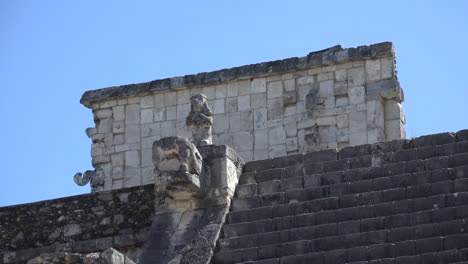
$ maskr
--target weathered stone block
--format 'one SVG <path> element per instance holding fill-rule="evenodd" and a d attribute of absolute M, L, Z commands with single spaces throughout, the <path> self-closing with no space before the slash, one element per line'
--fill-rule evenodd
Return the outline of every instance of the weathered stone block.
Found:
<path fill-rule="evenodd" d="M 233 140 L 234 148 L 240 151 L 251 150 L 253 150 L 253 133 L 249 131 L 241 131 L 243 132 L 239 132 L 233 133 Z"/>
<path fill-rule="evenodd" d="M 251 93 L 254 94 L 261 93 L 265 93 L 266 91 L 267 86 L 265 78 L 255 78 L 257 79 L 253 79 L 251 83 Z"/>
<path fill-rule="evenodd" d="M 263 108 L 259 109 L 255 109 L 253 114 L 254 128 L 255 130 L 260 129 L 266 128 L 267 126 L 267 110 L 266 108 Z"/>
<path fill-rule="evenodd" d="M 131 105 L 127 105 L 125 110 L 125 121 L 126 125 L 140 124 L 140 108 L 139 104 L 129 104 Z"/>
<path fill-rule="evenodd" d="M 267 93 L 259 93 L 257 94 L 252 94 L 251 97 L 251 108 L 254 109 L 266 108 L 267 103 L 266 94 Z"/>
<path fill-rule="evenodd" d="M 365 62 L 366 76 L 366 80 L 369 81 L 373 81 L 380 80 L 381 78 L 381 67 L 380 60 L 378 59 L 376 60 L 366 60 Z"/>
<path fill-rule="evenodd" d="M 267 106 L 268 120 L 272 120 L 276 119 L 281 118 L 283 114 L 284 106 L 283 98 L 281 96 L 280 98 L 268 99 L 267 102 Z"/>
<path fill-rule="evenodd" d="M 276 127 L 272 127 L 268 128 L 268 141 L 269 145 L 283 144 L 286 140 L 286 134 L 283 126 L 274 126 Z"/>
<path fill-rule="evenodd" d="M 278 145 L 274 145 L 269 147 L 269 156 L 270 158 L 283 156 L 287 155 L 286 149 L 286 145 L 285 144 L 282 144 Z"/>
<path fill-rule="evenodd" d="M 227 85 L 227 97 L 237 97 L 239 93 L 238 92 L 238 86 L 237 82 L 229 82 Z"/>
<path fill-rule="evenodd" d="M 392 57 L 388 57 L 390 58 L 384 58 L 380 59 L 381 63 L 381 75 L 382 79 L 385 79 L 392 78 L 394 75 L 395 68 L 394 63 L 394 58 Z"/>
<path fill-rule="evenodd" d="M 219 114 L 213 116 L 213 132 L 216 133 L 220 134 L 223 133 L 227 133 L 229 130 L 229 114 Z"/>
<path fill-rule="evenodd" d="M 226 98 L 227 96 L 227 84 L 220 84 L 215 86 L 215 98 L 218 99 Z"/>
<path fill-rule="evenodd" d="M 267 84 L 267 97 L 268 99 L 280 97 L 283 95 L 283 82 L 281 81 L 274 81 L 276 82 L 271 82 Z"/>
<path fill-rule="evenodd" d="M 237 97 L 229 97 L 231 98 L 226 98 L 225 111 L 226 113 L 230 113 L 237 112 L 238 110 L 238 101 Z"/>
<path fill-rule="evenodd" d="M 259 129 L 261 130 L 256 130 L 254 133 L 254 137 L 255 141 L 254 148 L 256 150 L 263 149 L 267 149 L 268 147 L 268 130 L 266 129 Z"/>
<path fill-rule="evenodd" d="M 383 103 L 379 100 L 374 100 L 370 101 L 367 101 L 367 127 L 368 129 L 372 129 L 377 128 L 382 130 L 383 132 L 384 126 L 384 110 Z"/>
<path fill-rule="evenodd" d="M 320 82 L 319 87 L 319 95 L 321 98 L 325 98 L 329 97 L 334 96 L 334 81 L 332 80 L 328 80 L 326 81 Z"/>
<path fill-rule="evenodd" d="M 394 120 L 392 119 L 404 120 L 404 115 L 403 110 L 401 105 L 398 101 L 394 100 L 387 100 L 384 102 L 385 112 L 385 120 Z"/>
<path fill-rule="evenodd" d="M 238 110 L 241 111 L 246 111 L 251 109 L 250 99 L 250 95 L 242 95 L 238 97 Z"/>
<path fill-rule="evenodd" d="M 349 104 L 352 105 L 362 104 L 365 103 L 365 87 L 363 86 L 360 86 L 356 87 L 350 87 L 348 90 L 348 96 Z"/>
<path fill-rule="evenodd" d="M 365 133 L 367 126 L 367 115 L 366 111 L 362 111 L 360 112 L 353 112 L 349 114 L 349 125 L 350 133 Z"/>
<path fill-rule="evenodd" d="M 347 70 L 348 83 L 348 87 L 350 87 L 363 86 L 365 83 L 365 72 L 364 67 L 355 67 L 357 68 L 352 68 Z"/>

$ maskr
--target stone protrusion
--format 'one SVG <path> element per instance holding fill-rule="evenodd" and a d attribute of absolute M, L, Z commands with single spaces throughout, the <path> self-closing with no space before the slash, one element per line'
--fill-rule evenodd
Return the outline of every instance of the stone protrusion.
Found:
<path fill-rule="evenodd" d="M 191 129 L 193 137 L 193 141 L 196 146 L 212 145 L 212 138 L 213 114 L 207 103 L 207 96 L 202 94 L 198 94 L 191 97 L 191 110 L 186 120 L 186 125 Z M 224 103 L 221 103 L 222 106 L 224 110 Z"/>

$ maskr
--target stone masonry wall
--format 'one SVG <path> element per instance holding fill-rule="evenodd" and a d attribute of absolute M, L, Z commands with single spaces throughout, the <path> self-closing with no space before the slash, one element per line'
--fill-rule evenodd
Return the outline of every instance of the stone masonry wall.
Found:
<path fill-rule="evenodd" d="M 144 186 L 118 190 L 110 192 L 104 192 L 81 195 L 27 204 L 4 207 L 0 207 L 0 263 L 23 263 L 43 253 L 60 252 L 86 253 L 102 251 L 111 247 L 115 248 L 135 261 L 141 253 L 143 244 L 150 229 L 154 216 L 154 184 Z"/>
<path fill-rule="evenodd" d="M 88 129 L 87 133 L 92 139 L 91 153 L 93 167 L 102 169 L 105 175 L 105 190 L 109 190 L 154 183 L 151 149 L 153 142 L 161 138 L 175 135 L 190 138 L 192 134 L 185 124 L 185 120 L 190 110 L 190 96 L 200 93 L 204 93 L 214 114 L 213 137 L 214 144 L 226 144 L 234 148 L 245 161 L 256 160 L 325 149 L 350 146 L 404 138 L 404 115 L 400 104 L 403 98 L 396 75 L 394 50 L 392 43 L 382 43 L 374 45 L 342 50 L 339 46 L 322 51 L 311 53 L 305 57 L 245 66 L 213 72 L 161 80 L 140 84 L 115 87 L 85 92 L 81 102 L 93 110 L 96 127 Z"/>

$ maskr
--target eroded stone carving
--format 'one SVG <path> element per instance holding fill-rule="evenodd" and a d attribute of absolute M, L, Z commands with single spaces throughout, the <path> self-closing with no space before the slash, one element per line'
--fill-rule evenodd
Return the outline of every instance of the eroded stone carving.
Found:
<path fill-rule="evenodd" d="M 191 110 L 186 120 L 186 125 L 191 129 L 193 137 L 193 141 L 196 146 L 201 146 L 212 145 L 212 136 L 213 114 L 207 103 L 207 97 L 203 94 L 197 94 L 191 97 Z"/>
<path fill-rule="evenodd" d="M 158 187 L 171 191 L 181 191 L 198 192 L 200 188 L 200 182 L 199 178 L 202 171 L 202 157 L 195 146 L 187 138 L 177 137 L 166 137 L 154 142 L 153 147 L 153 162 L 155 166 L 155 182 Z"/>
<path fill-rule="evenodd" d="M 98 168 L 93 171 L 88 170 L 83 173 L 85 174 L 83 174 L 79 172 L 75 174 L 73 178 L 75 183 L 80 186 L 83 186 L 90 182 L 92 192 L 103 191 L 104 189 L 104 172 L 99 168 Z"/>

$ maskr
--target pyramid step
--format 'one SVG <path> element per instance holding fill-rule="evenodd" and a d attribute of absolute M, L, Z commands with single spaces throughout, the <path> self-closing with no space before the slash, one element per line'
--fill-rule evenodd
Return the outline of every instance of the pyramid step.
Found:
<path fill-rule="evenodd" d="M 349 193 L 356 193 L 370 191 L 375 191 L 393 188 L 404 187 L 425 183 L 432 183 L 459 178 L 468 177 L 468 166 L 460 166 L 453 168 L 446 168 L 410 173 L 397 174 L 392 176 L 370 175 L 356 171 L 349 173 L 341 171 L 331 173 L 307 175 L 303 177 L 282 178 L 281 180 L 273 180 L 261 182 L 257 184 L 251 184 L 239 185 L 236 190 L 236 194 L 235 198 L 243 198 L 298 189 L 325 188 L 332 190 L 335 188 L 349 188 Z"/>
<path fill-rule="evenodd" d="M 303 255 L 313 255 L 316 261 L 321 260 L 321 263 L 347 263 L 359 261 L 368 261 L 391 258 L 395 259 L 402 258 L 407 258 L 415 260 L 420 260 L 426 256 L 429 256 L 448 260 L 445 262 L 437 262 L 442 263 L 458 262 L 465 259 L 465 251 L 468 246 L 468 233 L 463 233 L 444 236 L 436 236 L 412 240 L 408 240 L 391 243 L 387 242 L 385 235 L 381 234 L 346 235 L 342 236 L 330 237 L 323 239 L 303 240 L 260 247 L 256 247 L 224 251 L 215 253 L 214 258 L 214 263 L 231 263 L 253 261 L 272 259 L 280 259 L 280 263 L 299 263 L 297 257 Z M 419 262 L 408 262 L 411 263 L 421 263 Z"/>
<path fill-rule="evenodd" d="M 338 206 L 347 207 L 359 205 L 373 204 L 392 201 L 430 196 L 431 195 L 444 194 L 456 192 L 463 192 L 468 190 L 468 178 L 464 178 L 451 181 L 443 181 L 432 183 L 426 183 L 407 186 L 408 187 L 386 189 L 385 184 L 391 184 L 390 179 L 377 183 L 381 186 L 375 191 L 362 191 L 362 185 L 357 188 L 351 188 L 351 184 L 337 184 L 329 186 L 324 186 L 308 189 L 299 189 L 242 198 L 234 198 L 232 201 L 231 212 L 261 207 L 310 201 L 317 203 L 317 206 L 333 206 L 337 208 Z"/>

